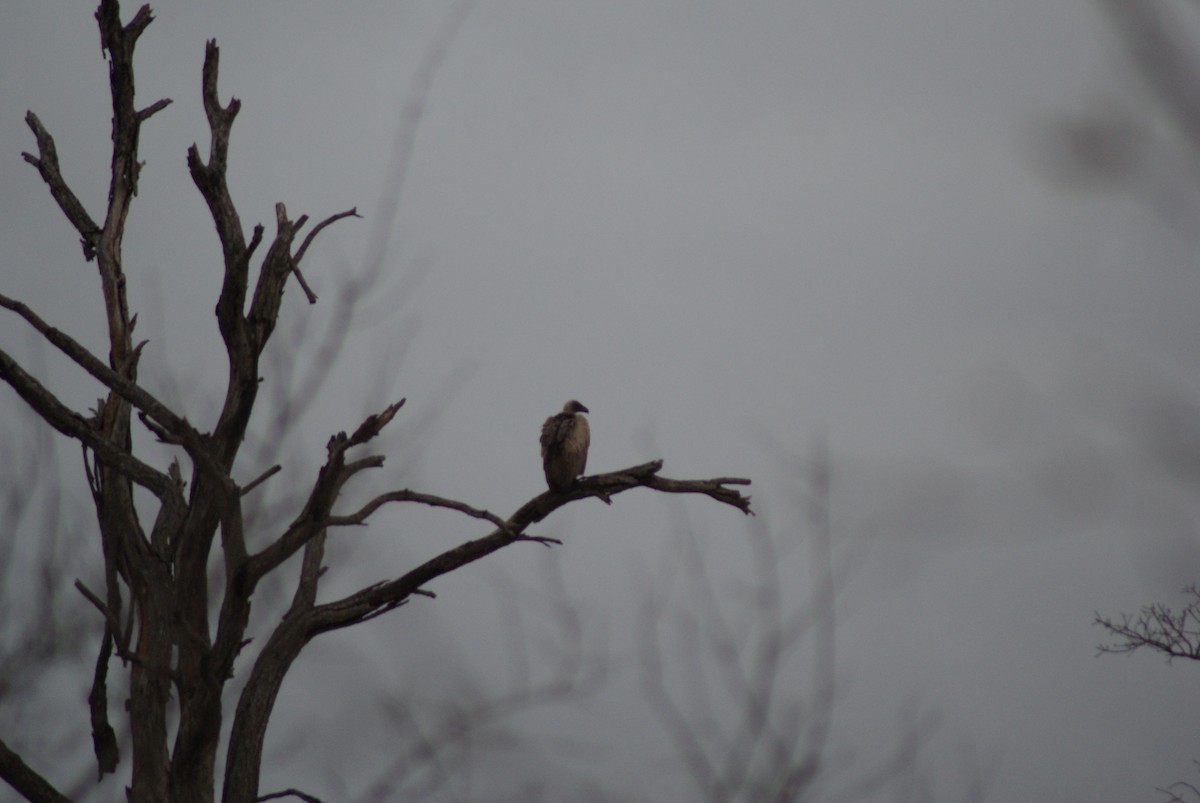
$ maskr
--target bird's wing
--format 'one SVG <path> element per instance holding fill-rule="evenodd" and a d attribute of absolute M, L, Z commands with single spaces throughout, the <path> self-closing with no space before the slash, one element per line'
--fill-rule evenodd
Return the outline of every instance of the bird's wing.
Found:
<path fill-rule="evenodd" d="M 558 452 L 574 427 L 575 419 L 573 415 L 560 413 L 550 417 L 545 422 L 543 426 L 540 440 L 542 453 L 544 459 L 552 453 Z"/>

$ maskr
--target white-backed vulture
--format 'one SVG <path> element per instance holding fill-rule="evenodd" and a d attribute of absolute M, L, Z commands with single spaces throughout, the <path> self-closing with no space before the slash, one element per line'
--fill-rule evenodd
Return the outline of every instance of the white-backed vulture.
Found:
<path fill-rule="evenodd" d="M 563 407 L 561 412 L 548 418 L 542 428 L 540 442 L 546 480 L 550 490 L 563 491 L 571 487 L 576 476 L 582 475 L 585 469 L 590 439 L 589 421 L 581 413 L 589 412 L 588 408 L 576 400 L 569 400 Z"/>

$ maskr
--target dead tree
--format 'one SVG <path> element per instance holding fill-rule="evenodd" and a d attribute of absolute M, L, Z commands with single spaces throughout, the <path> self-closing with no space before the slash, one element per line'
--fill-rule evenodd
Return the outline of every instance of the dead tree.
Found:
<path fill-rule="evenodd" d="M 153 18 L 147 5 L 122 25 L 117 0 L 102 0 L 96 16 L 109 67 L 113 108 L 111 173 L 107 206 L 101 221 L 87 210 L 61 174 L 54 139 L 32 111 L 25 118 L 37 141 L 37 154 L 22 154 L 39 172 L 58 205 L 79 234 L 84 259 L 98 267 L 107 322 L 107 359 L 55 328 L 22 302 L 0 295 L 0 306 L 19 315 L 48 343 L 102 384 L 108 394 L 89 415 L 69 407 L 2 349 L 0 376 L 51 428 L 81 444 L 104 562 L 104 588 L 75 584 L 103 621 L 89 702 L 95 754 L 101 775 L 115 771 L 121 759 L 107 704 L 113 656 L 127 677 L 131 763 L 128 796 L 133 803 L 213 801 L 218 754 L 224 754 L 223 800 L 233 803 L 256 801 L 265 732 L 283 679 L 305 646 L 319 634 L 359 624 L 399 608 L 418 595 L 432 597 L 430 582 L 519 541 L 558 544 L 556 539 L 526 533 L 529 527 L 570 502 L 594 496 L 605 500 L 637 486 L 668 493 L 703 494 L 749 514 L 749 498 L 731 487 L 750 483 L 744 479 L 671 480 L 660 476 L 661 460 L 578 480 L 570 489 L 535 496 L 506 518 L 456 500 L 405 489 L 380 494 L 353 511 L 336 508 L 340 491 L 360 473 L 384 465 L 383 455 L 360 453 L 402 409 L 403 399 L 366 418 L 352 433 L 333 434 L 302 506 L 284 531 L 250 539 L 244 527 L 243 500 L 280 467 L 247 478 L 238 456 L 258 394 L 261 357 L 278 321 L 284 287 L 294 279 L 312 304 L 318 300 L 299 269 L 310 246 L 324 228 L 357 212 L 353 209 L 327 216 L 302 235 L 308 216 L 291 219 L 283 203 L 275 205 L 275 233 L 264 246 L 264 226 L 256 225 L 247 237 L 227 183 L 228 138 L 241 104 L 218 99 L 219 49 L 208 41 L 202 75 L 202 100 L 212 137 L 207 159 L 194 144 L 186 155 L 191 177 L 207 204 L 222 247 L 223 278 L 215 313 L 229 369 L 223 404 L 215 421 L 195 425 L 138 380 L 138 363 L 146 343 L 133 340 L 136 318 L 128 309 L 121 240 L 139 184 L 138 137 L 141 125 L 172 102 L 164 98 L 140 108 L 135 104 L 133 58 L 136 43 Z M 316 601 L 329 529 L 365 523 L 381 506 L 407 502 L 458 511 L 492 529 L 394 577 L 329 602 Z M 290 605 L 254 658 L 235 704 L 228 692 L 246 637 L 256 586 L 295 555 L 302 561 Z M 0 777 L 30 801 L 66 801 L 53 783 L 0 741 Z M 167 466 L 155 465 L 135 443 L 148 433 L 176 452 Z M 135 486 L 151 493 L 158 510 L 150 521 L 134 502 Z M 224 575 L 211 586 L 208 568 L 214 549 Z M 234 709 L 230 736 L 221 744 L 222 722 L 228 705 Z M 167 715 L 173 697 L 178 716 Z M 268 544 L 253 552 L 248 543 Z"/>

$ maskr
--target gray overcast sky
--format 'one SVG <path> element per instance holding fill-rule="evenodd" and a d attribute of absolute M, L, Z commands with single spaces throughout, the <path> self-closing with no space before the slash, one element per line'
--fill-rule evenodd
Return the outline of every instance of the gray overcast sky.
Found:
<path fill-rule="evenodd" d="M 1199 578 L 1200 288 L 1193 220 L 1197 191 L 1179 168 L 1193 158 L 1153 114 L 1103 15 L 1082 0 L 854 2 L 480 2 L 463 25 L 428 95 L 380 289 L 305 426 L 295 481 L 320 458 L 324 438 L 401 395 L 411 403 L 392 426 L 419 458 L 392 457 L 400 481 L 504 513 L 542 487 L 535 440 L 540 420 L 572 396 L 591 407 L 595 472 L 664 456 L 669 476 L 747 475 L 768 524 L 786 528 L 799 484 L 770 452 L 802 454 L 824 432 L 835 472 L 834 541 L 849 566 L 839 609 L 839 697 L 833 739 L 845 767 L 885 755 L 913 707 L 937 711 L 942 723 L 926 754 L 935 796 L 952 799 L 966 743 L 991 781 L 989 800 L 1147 800 L 1172 780 L 1196 780 L 1195 708 L 1200 669 L 1144 656 L 1096 659 L 1092 612 L 1132 611 Z M 203 4 L 165 0 L 138 48 L 139 101 L 175 100 L 143 129 L 141 190 L 126 238 L 131 301 L 148 346 L 142 375 L 202 422 L 222 396 L 222 355 L 211 313 L 219 281 L 217 242 L 183 160 L 188 144 L 209 142 L 198 95 L 205 38 L 221 45 L 221 94 L 244 102 L 233 132 L 231 185 L 245 224 L 271 224 L 276 200 L 316 219 L 356 204 L 366 220 L 338 224 L 307 260 L 306 276 L 323 300 L 312 310 L 293 287 L 284 314 L 319 331 L 342 279 L 365 259 L 404 95 L 445 11 L 444 3 L 363 1 Z M 89 2 L 9 3 L 0 14 L 0 224 L 5 250 L 2 288 L 82 340 L 103 334 L 95 281 L 71 231 L 20 152 L 36 147 L 22 117 L 33 108 L 56 137 L 65 175 L 93 211 L 104 202 L 109 120 L 106 75 Z M 736 551 L 743 524 L 728 510 L 651 494 L 560 511 L 545 526 L 568 543 L 553 553 L 583 606 L 607 623 L 607 650 L 629 652 L 634 563 L 669 560 L 672 506 L 703 522 L 715 563 Z M 472 626 L 475 576 L 443 581 L 434 613 L 406 609 L 368 632 L 327 637 L 289 686 L 271 734 L 370 707 L 375 698 L 351 694 L 337 651 L 349 643 L 365 657 L 360 684 L 377 687 L 397 663 L 376 640 L 453 631 L 444 659 L 488 665 Z M 1132 182 L 1080 188 L 1046 166 L 1054 119 L 1130 109 L 1148 146 Z M 369 563 L 330 583 L 372 582 L 475 530 L 404 510 L 381 517 L 349 560 Z M 640 780 L 648 747 L 631 738 L 604 753 L 604 766 L 633 773 L 628 794 L 672 794 Z M 83 409 L 99 392 L 47 355 L 51 385 Z M 505 555 L 503 570 L 536 587 L 541 555 Z M 4 348 L 29 356 L 32 340 L 9 318 L 0 319 Z M 273 783 L 303 772 L 320 784 L 329 762 L 294 767 L 282 751 Z M 405 423 L 436 412 L 426 432 L 403 434 Z M 623 727 L 596 711 L 588 731 Z M 408 542 L 412 522 L 434 534 Z"/>

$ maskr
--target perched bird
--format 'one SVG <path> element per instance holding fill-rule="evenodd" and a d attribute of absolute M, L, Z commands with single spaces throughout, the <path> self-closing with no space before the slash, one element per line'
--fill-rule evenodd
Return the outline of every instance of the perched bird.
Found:
<path fill-rule="evenodd" d="M 550 490 L 563 491 L 571 487 L 576 476 L 582 475 L 585 469 L 590 439 L 589 421 L 580 413 L 589 412 L 588 408 L 576 400 L 569 400 L 563 407 L 562 412 L 548 418 L 542 428 L 540 442 L 546 480 Z"/>

